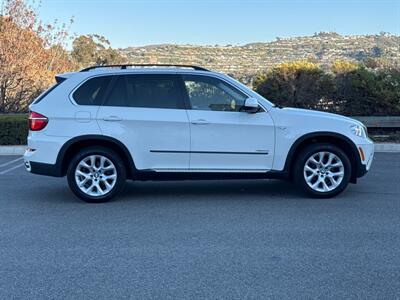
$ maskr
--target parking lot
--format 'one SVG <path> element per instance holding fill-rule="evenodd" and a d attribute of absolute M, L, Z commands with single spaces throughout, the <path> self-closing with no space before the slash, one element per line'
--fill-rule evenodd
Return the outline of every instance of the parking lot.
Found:
<path fill-rule="evenodd" d="M 114 298 L 119 297 L 142 298 L 222 298 L 231 299 L 242 298 L 367 298 L 392 299 L 400 297 L 400 154 L 378 153 L 369 174 L 336 198 L 323 200 L 306 198 L 291 184 L 274 180 L 238 181 L 128 182 L 122 195 L 111 203 L 92 205 L 81 202 L 72 195 L 64 178 L 44 177 L 27 173 L 22 166 L 21 157 L 0 155 L 0 298 Z"/>

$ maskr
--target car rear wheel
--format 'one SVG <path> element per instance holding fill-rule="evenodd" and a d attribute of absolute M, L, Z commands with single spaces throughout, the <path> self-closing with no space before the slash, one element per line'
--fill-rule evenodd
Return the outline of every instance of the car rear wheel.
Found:
<path fill-rule="evenodd" d="M 351 164 L 348 157 L 345 152 L 335 145 L 317 143 L 319 144 L 313 144 L 304 149 L 299 155 L 294 171 L 295 181 L 305 192 L 314 197 L 325 198 L 332 197 L 343 191 L 347 186 L 349 182 L 351 173 Z"/>
<path fill-rule="evenodd" d="M 72 160 L 67 171 L 68 184 L 75 195 L 86 202 L 95 203 L 107 202 L 116 196 L 122 189 L 126 179 L 126 173 L 125 168 L 121 159 L 114 151 L 103 147 L 90 147 L 82 150 L 75 155 Z"/>

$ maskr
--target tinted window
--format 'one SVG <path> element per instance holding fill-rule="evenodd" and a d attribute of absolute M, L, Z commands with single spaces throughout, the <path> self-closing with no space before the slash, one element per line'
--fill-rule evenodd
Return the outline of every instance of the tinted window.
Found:
<path fill-rule="evenodd" d="M 51 92 L 56 88 L 64 81 L 67 80 L 64 78 L 60 78 L 62 79 L 58 79 L 56 84 L 55 84 L 50 87 L 40 95 L 34 100 L 33 104 L 37 104 L 38 103 L 42 100 Z"/>
<path fill-rule="evenodd" d="M 155 108 L 163 108 L 170 109 L 183 108 L 181 96 L 180 97 L 179 82 L 175 75 L 121 75 L 117 80 L 105 104 L 109 106 L 125 106 L 132 107 Z"/>
<path fill-rule="evenodd" d="M 111 80 L 111 76 L 99 76 L 101 77 L 96 77 L 88 80 L 82 85 L 74 92 L 73 97 L 76 103 L 82 105 L 101 105 L 104 95 Z"/>
<path fill-rule="evenodd" d="M 43 99 L 52 91 L 60 84 L 54 84 L 40 95 L 33 101 L 33 104 L 37 104 L 38 103 Z"/>
<path fill-rule="evenodd" d="M 128 106 L 127 91 L 125 81 L 125 76 L 119 76 L 115 82 L 110 92 L 104 105 L 113 106 Z"/>
<path fill-rule="evenodd" d="M 183 78 L 187 92 L 187 93 L 192 109 L 197 110 L 226 111 L 239 111 L 243 105 L 247 96 L 235 88 L 221 80 L 212 77 L 191 75 L 185 75 Z"/>

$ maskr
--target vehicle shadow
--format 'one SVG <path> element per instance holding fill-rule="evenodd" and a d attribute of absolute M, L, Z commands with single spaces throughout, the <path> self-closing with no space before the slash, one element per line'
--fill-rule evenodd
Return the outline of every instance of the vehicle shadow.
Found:
<path fill-rule="evenodd" d="M 263 180 L 208 180 L 194 181 L 190 180 L 184 181 L 127 181 L 123 191 L 111 202 L 123 202 L 127 203 L 131 202 L 166 201 L 192 201 L 196 200 L 205 201 L 209 200 L 213 201 L 218 200 L 228 201 L 239 200 L 254 200 L 261 201 L 277 199 L 309 199 L 293 182 L 269 179 Z M 65 181 L 55 181 L 54 184 L 38 189 L 35 193 L 41 201 L 49 202 L 78 203 L 84 203 L 73 194 L 68 187 Z"/>
<path fill-rule="evenodd" d="M 205 180 L 203 181 L 193 181 L 141 182 L 134 182 L 128 181 L 123 191 L 116 201 L 122 201 L 129 200 L 133 198 L 138 199 L 142 198 L 145 199 L 156 197 L 157 198 L 163 197 L 168 198 L 188 198 L 193 199 L 197 197 L 203 199 L 206 197 L 225 199 L 241 198 L 246 197 L 246 199 L 253 198 L 263 199 L 272 197 L 277 198 L 295 198 L 304 197 L 304 194 L 291 182 L 276 180 L 215 180 L 211 181 Z"/>

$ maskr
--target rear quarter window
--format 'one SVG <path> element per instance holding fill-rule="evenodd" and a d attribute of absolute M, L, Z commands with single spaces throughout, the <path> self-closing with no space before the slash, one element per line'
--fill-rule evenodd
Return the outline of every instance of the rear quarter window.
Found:
<path fill-rule="evenodd" d="M 100 76 L 88 80 L 81 85 L 73 94 L 73 98 L 76 103 L 80 105 L 101 105 L 107 89 L 112 77 L 110 76 Z"/>
<path fill-rule="evenodd" d="M 44 98 L 59 86 L 65 79 L 59 81 L 50 87 L 36 98 L 33 102 L 32 104 L 36 104 L 43 100 Z"/>

